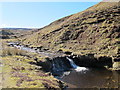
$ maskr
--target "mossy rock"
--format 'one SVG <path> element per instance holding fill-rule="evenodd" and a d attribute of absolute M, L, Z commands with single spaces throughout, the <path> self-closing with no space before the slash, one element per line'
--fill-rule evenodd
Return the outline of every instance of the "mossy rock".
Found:
<path fill-rule="evenodd" d="M 113 65 L 113 70 L 120 70 L 120 62 L 114 62 Z"/>

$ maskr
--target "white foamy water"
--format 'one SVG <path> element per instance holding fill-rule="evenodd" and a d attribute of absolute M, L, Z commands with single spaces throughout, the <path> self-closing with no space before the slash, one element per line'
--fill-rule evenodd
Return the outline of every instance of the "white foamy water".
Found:
<path fill-rule="evenodd" d="M 71 65 L 74 69 L 75 71 L 79 72 L 88 70 L 88 69 L 84 67 L 80 67 L 75 64 L 72 59 L 71 59 L 67 57 L 66 57 L 69 61 Z"/>
<path fill-rule="evenodd" d="M 36 52 L 36 51 L 27 47 L 20 46 L 16 45 L 13 46 L 19 49 L 24 50 L 30 52 Z"/>

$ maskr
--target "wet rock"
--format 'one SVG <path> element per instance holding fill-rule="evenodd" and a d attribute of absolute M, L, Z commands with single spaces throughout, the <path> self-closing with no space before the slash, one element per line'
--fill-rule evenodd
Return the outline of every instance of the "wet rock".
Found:
<path fill-rule="evenodd" d="M 74 60 L 73 61 L 79 66 L 88 67 L 103 67 L 107 66 L 108 67 L 112 67 L 112 58 L 111 57 L 103 56 L 99 56 L 97 57 L 93 54 L 87 54 L 85 55 L 71 55 L 70 58 Z"/>
<path fill-rule="evenodd" d="M 48 58 L 46 58 L 45 61 L 40 61 L 35 63 L 39 66 L 41 66 L 44 71 L 49 72 L 51 70 L 52 66 L 51 60 Z"/>

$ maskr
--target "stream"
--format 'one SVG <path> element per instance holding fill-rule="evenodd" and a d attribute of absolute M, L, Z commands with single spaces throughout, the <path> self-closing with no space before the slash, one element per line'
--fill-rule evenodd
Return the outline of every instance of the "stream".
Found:
<path fill-rule="evenodd" d="M 69 89 L 70 88 L 79 88 L 83 89 L 88 88 L 118 88 L 119 86 L 119 78 L 120 72 L 116 71 L 111 71 L 104 68 L 95 68 L 81 67 L 77 65 L 76 64 L 72 59 L 66 56 L 64 59 L 66 60 L 62 60 L 62 58 L 60 58 L 60 60 L 55 59 L 55 60 L 51 61 L 53 62 L 52 65 L 52 71 L 51 71 L 55 77 L 61 80 L 66 83 L 67 83 Z M 50 57 L 50 58 L 57 57 L 62 54 L 51 53 L 45 52 L 39 52 L 36 50 L 32 49 L 28 47 L 22 46 L 15 43 L 11 43 L 13 42 L 9 43 L 8 42 L 9 46 L 17 47 L 16 48 L 30 52 L 33 52 L 38 53 L 42 55 Z M 59 75 L 55 74 L 57 73 L 61 73 Z M 68 64 L 69 65 L 66 65 L 66 63 Z M 67 60 L 66 61 L 66 62 L 63 61 Z M 69 64 L 67 63 L 68 62 L 69 62 Z M 117 90 L 119 89 L 114 89 Z M 71 67 L 68 67 L 69 66 Z"/>

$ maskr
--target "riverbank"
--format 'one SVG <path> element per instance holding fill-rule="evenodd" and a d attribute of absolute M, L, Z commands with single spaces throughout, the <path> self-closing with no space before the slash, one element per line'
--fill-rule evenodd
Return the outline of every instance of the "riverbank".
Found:
<path fill-rule="evenodd" d="M 39 61 L 44 62 L 44 58 L 46 58 L 39 54 L 39 55 L 33 52 L 26 52 L 28 51 L 18 49 L 14 47 L 8 47 L 6 43 L 4 42 L 1 43 L 4 44 L 1 50 L 2 50 L 1 57 L 0 65 L 1 71 L 0 75 L 2 75 L 1 87 L 4 88 L 35 88 L 52 89 L 61 89 L 65 88 L 66 85 L 61 81 L 55 78 L 48 72 L 44 72 L 41 66 L 37 66 L 37 65 L 33 63 L 36 63 L 35 59 L 38 58 L 39 58 Z"/>
<path fill-rule="evenodd" d="M 82 59 L 90 59 L 85 57 L 81 57 L 73 55 L 73 56 L 68 55 L 62 56 L 51 58 L 48 57 L 51 55 L 53 57 L 52 55 L 56 55 L 54 54 L 46 54 L 46 52 L 41 52 L 42 54 L 43 55 L 47 57 L 43 59 L 45 60 L 43 61 L 39 61 L 39 58 L 35 58 L 35 63 L 31 63 L 31 64 L 39 66 L 41 66 L 42 69 L 47 72 L 51 72 L 52 75 L 57 78 L 63 81 L 68 84 L 69 88 L 118 88 L 118 83 L 119 83 L 118 79 L 119 73 L 118 73 L 114 71 L 110 71 L 106 69 L 105 68 L 104 66 L 106 65 L 111 65 L 109 66 L 113 65 L 108 62 L 108 64 L 102 60 L 101 65 L 100 64 L 99 66 L 100 62 L 97 62 L 97 64 L 93 64 L 93 66 L 91 66 L 92 63 L 89 66 L 85 67 L 81 67 L 83 64 L 83 66 L 88 65 L 82 63 Z M 16 48 L 20 48 L 22 50 L 32 51 L 37 53 L 39 54 L 41 53 L 36 50 L 32 49 L 28 47 L 25 47 L 14 44 Z M 78 62 L 81 62 L 81 65 L 80 64 L 80 63 L 78 63 L 74 62 L 80 60 L 81 60 L 81 61 Z M 89 58 L 93 61 L 95 60 L 93 59 L 95 58 Z M 14 46 L 13 44 L 10 46 Z M 110 60 L 112 59 L 107 58 Z M 105 63 L 105 65 L 104 65 L 103 63 Z M 104 58 L 102 59 L 104 60 Z M 106 58 L 105 60 L 106 62 Z M 96 59 L 95 61 L 97 61 Z M 102 76 L 101 74 L 102 72 Z"/>
<path fill-rule="evenodd" d="M 105 68 L 111 70 L 119 70 L 119 66 L 116 66 L 115 63 L 119 61 L 114 61 L 114 59 L 112 57 L 104 55 L 87 54 L 83 55 L 85 54 L 81 55 L 83 54 L 77 54 L 73 52 L 67 51 L 63 51 L 61 50 L 56 52 L 54 51 L 51 52 L 49 49 L 45 50 L 44 49 L 43 47 L 41 51 L 41 49 L 36 47 L 36 48 L 31 47 L 24 45 L 23 45 L 19 42 L 10 42 L 9 41 L 8 46 L 14 47 L 21 50 L 29 52 L 31 52 L 43 55 L 44 57 L 48 57 L 48 63 L 52 63 L 53 64 L 52 60 L 53 61 L 57 61 L 58 59 L 58 62 L 63 60 L 64 61 L 62 62 L 71 61 L 69 60 L 72 59 L 78 66 L 85 67 L 91 67 L 89 68 L 94 67 Z M 70 64 L 69 62 L 67 62 L 66 64 L 67 65 L 67 63 L 69 63 Z M 38 60 L 37 62 L 39 63 Z"/>

